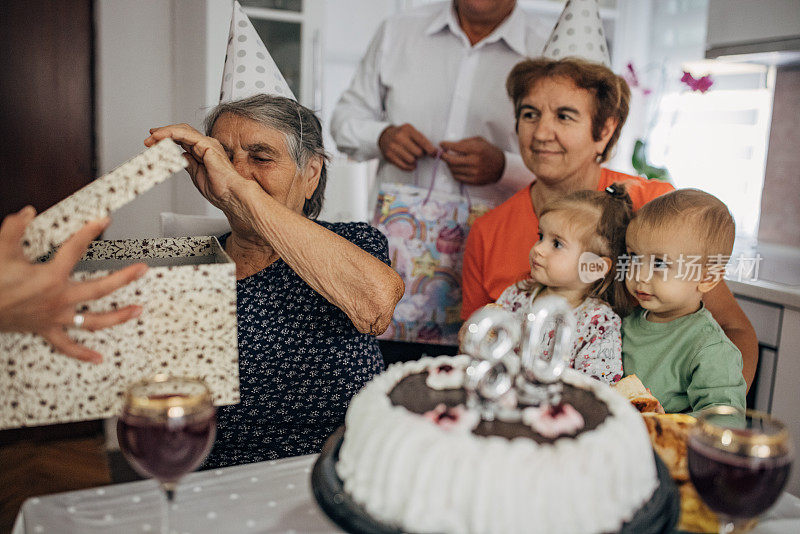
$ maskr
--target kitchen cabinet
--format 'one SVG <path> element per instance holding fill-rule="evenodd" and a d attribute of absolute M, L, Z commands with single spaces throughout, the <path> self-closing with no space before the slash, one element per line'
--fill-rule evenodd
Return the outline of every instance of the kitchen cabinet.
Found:
<path fill-rule="evenodd" d="M 780 341 L 776 361 L 774 385 L 772 391 L 772 414 L 785 423 L 788 429 L 796 451 L 800 445 L 800 401 L 798 397 L 798 384 L 800 384 L 800 336 L 800 309 L 784 308 L 782 317 Z M 800 469 L 796 468 L 792 471 L 786 490 L 795 495 L 800 495 Z"/>
<path fill-rule="evenodd" d="M 710 0 L 708 6 L 708 17 L 706 39 L 706 58 L 712 58 L 731 55 L 758 54 L 770 54 L 762 57 L 765 62 L 779 64 L 786 62 L 796 62 L 800 47 L 800 3 L 796 0 Z M 751 56 L 752 60 L 758 60 L 756 56 Z"/>
<path fill-rule="evenodd" d="M 798 397 L 798 387 L 800 380 L 800 308 L 773 299 L 765 300 L 752 296 L 755 292 L 752 287 L 744 288 L 745 284 L 729 283 L 741 307 L 755 328 L 759 343 L 759 362 L 756 377 L 748 397 L 748 407 L 770 413 L 785 424 L 796 447 L 800 447 L 800 401 Z M 800 495 L 800 469 L 793 469 L 786 490 L 795 495 Z M 793 300 L 792 292 L 787 289 L 789 300 Z M 748 295 L 743 295 L 737 288 L 744 289 Z"/>
<path fill-rule="evenodd" d="M 737 301 L 754 327 L 759 344 L 759 362 L 754 382 L 748 395 L 748 407 L 767 412 L 771 412 L 771 401 L 774 379 L 781 320 L 783 308 L 774 304 L 742 296 L 737 296 Z"/>
<path fill-rule="evenodd" d="M 714 46 L 763 41 L 800 36 L 800 7 L 797 0 L 760 0 L 756 2 L 749 0 L 710 0 L 708 5 L 709 13 L 706 40 L 709 46 Z"/>

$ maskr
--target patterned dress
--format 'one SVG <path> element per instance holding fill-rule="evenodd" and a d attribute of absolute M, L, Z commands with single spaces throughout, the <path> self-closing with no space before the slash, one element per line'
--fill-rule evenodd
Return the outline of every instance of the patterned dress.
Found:
<path fill-rule="evenodd" d="M 587 298 L 573 310 L 577 325 L 577 329 L 570 366 L 596 379 L 609 384 L 622 379 L 622 359 L 621 320 L 608 304 L 597 298 Z M 531 309 L 533 301 L 541 289 L 541 285 L 528 291 L 521 289 L 515 284 L 505 289 L 496 302 L 501 307 L 519 315 L 521 319 Z M 552 331 L 545 335 L 553 336 Z"/>
<path fill-rule="evenodd" d="M 376 337 L 359 332 L 344 312 L 330 303 L 307 284 L 282 260 L 278 260 L 265 269 L 237 282 L 237 299 L 240 393 L 240 404 L 217 408 L 218 429 L 215 444 L 202 468 L 209 469 L 319 452 L 326 439 L 344 420 L 345 411 L 352 396 L 376 374 L 384 369 Z M 317 223 L 347 239 L 389 265 L 387 240 L 379 231 L 364 223 Z"/>

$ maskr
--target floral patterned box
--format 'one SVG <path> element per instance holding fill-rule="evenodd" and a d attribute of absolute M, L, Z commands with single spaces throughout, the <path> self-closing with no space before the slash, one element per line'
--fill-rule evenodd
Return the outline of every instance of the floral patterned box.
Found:
<path fill-rule="evenodd" d="M 216 405 L 237 403 L 239 396 L 235 266 L 214 237 L 188 237 L 94 242 L 74 271 L 73 280 L 87 280 L 137 262 L 147 263 L 151 267 L 143 277 L 103 298 L 83 305 L 83 311 L 95 312 L 136 304 L 144 307 L 140 318 L 100 331 L 69 329 L 71 338 L 103 354 L 104 360 L 99 364 L 81 362 L 56 353 L 43 338 L 32 334 L 0 333 L 0 429 L 69 422 L 115 416 L 121 411 L 124 390 L 129 384 L 156 373 L 201 377 L 208 383 Z M 37 257 L 64 241 L 87 220 L 105 215 L 183 167 L 179 149 L 173 144 L 168 153 L 154 153 L 152 148 L 38 216 L 26 235 L 28 255 Z M 73 210 L 65 210 L 64 205 L 81 206 Z M 46 231 L 51 226 L 56 233 Z"/>

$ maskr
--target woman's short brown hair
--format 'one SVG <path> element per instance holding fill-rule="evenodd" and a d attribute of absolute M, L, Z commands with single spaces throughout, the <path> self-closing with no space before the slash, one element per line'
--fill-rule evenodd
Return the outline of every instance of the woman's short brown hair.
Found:
<path fill-rule="evenodd" d="M 553 78 L 568 78 L 579 88 L 589 91 L 593 98 L 594 107 L 592 115 L 592 135 L 595 141 L 600 140 L 603 127 L 609 118 L 617 119 L 617 126 L 599 159 L 601 163 L 607 161 L 613 148 L 618 140 L 623 126 L 629 113 L 631 92 L 626 81 L 602 64 L 591 62 L 575 57 L 569 57 L 557 60 L 540 57 L 523 60 L 512 68 L 506 82 L 507 93 L 514 104 L 516 121 L 519 119 L 521 100 L 527 96 L 538 81 Z"/>

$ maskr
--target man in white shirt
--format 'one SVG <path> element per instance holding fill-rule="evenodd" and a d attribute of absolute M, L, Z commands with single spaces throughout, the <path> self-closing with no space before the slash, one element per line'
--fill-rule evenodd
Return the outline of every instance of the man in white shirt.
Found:
<path fill-rule="evenodd" d="M 387 19 L 377 31 L 347 91 L 342 95 L 333 113 L 331 130 L 339 150 L 359 160 L 381 157 L 378 173 L 378 182 L 416 182 L 425 188 L 430 184 L 437 150 L 442 149 L 442 161 L 434 187 L 438 190 L 456 192 L 462 182 L 469 185 L 468 192 L 496 206 L 535 178 L 521 161 L 514 126 L 514 110 L 505 90 L 505 80 L 512 66 L 526 57 L 540 55 L 551 29 L 523 11 L 514 0 L 453 0 L 424 6 Z"/>

